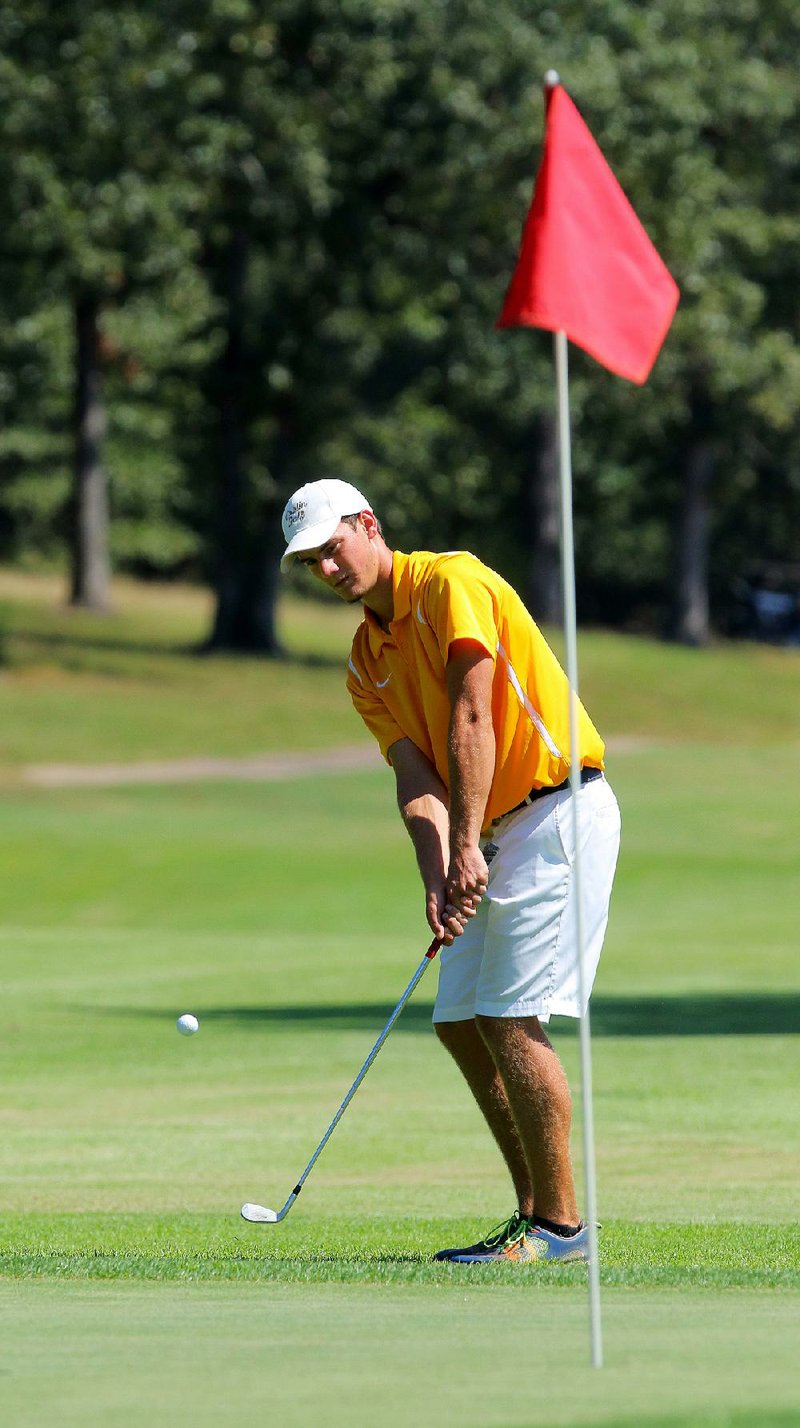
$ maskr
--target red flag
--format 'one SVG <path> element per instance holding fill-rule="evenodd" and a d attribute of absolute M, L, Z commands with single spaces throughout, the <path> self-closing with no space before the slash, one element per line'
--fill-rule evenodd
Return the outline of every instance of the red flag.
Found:
<path fill-rule="evenodd" d="M 497 327 L 525 325 L 565 331 L 569 339 L 615 373 L 641 385 L 647 379 L 671 323 L 679 298 L 679 289 L 650 240 L 595 141 L 565 90 L 559 84 L 547 91 L 546 129 L 543 156 L 522 238 L 520 253 Z"/>

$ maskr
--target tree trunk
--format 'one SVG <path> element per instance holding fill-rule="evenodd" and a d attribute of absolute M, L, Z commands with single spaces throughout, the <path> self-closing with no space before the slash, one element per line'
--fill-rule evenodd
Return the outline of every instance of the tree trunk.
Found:
<path fill-rule="evenodd" d="M 707 401 L 697 400 L 692 403 L 692 431 L 694 437 L 687 452 L 684 471 L 684 487 L 677 542 L 675 590 L 675 639 L 690 646 L 701 647 L 707 645 L 711 637 L 708 585 L 710 511 L 710 492 L 714 469 L 714 451 L 709 435 L 710 411 Z"/>
<path fill-rule="evenodd" d="M 223 282 L 227 313 L 227 342 L 221 359 L 218 383 L 221 453 L 219 518 L 217 534 L 216 610 L 207 648 L 255 651 L 274 656 L 280 653 L 275 626 L 276 580 L 268 564 L 260 531 L 249 529 L 252 512 L 248 511 L 248 483 L 244 453 L 246 420 L 243 400 L 247 375 L 247 360 L 245 336 L 245 311 L 249 240 L 244 230 L 235 231 L 224 259 Z"/>
<path fill-rule="evenodd" d="M 243 232 L 233 234 L 225 259 L 224 281 L 227 315 L 227 341 L 220 363 L 218 385 L 220 448 L 220 476 L 218 520 L 216 535 L 216 609 L 209 645 L 218 648 L 237 647 L 245 541 L 245 483 L 241 404 L 241 392 L 244 375 L 244 296 L 248 263 L 247 241 Z"/>
<path fill-rule="evenodd" d="M 106 429 L 106 417 L 102 394 L 99 358 L 98 301 L 85 295 L 77 300 L 75 307 L 76 360 L 75 389 L 75 458 L 71 529 L 71 584 L 70 601 L 74 605 L 102 611 L 108 608 L 110 565 L 108 544 L 109 532 L 109 506 L 107 481 L 102 462 L 102 446 Z"/>
<path fill-rule="evenodd" d="M 563 617 L 560 548 L 560 497 L 556 417 L 549 414 L 540 418 L 537 447 L 527 491 L 527 528 L 530 533 L 530 558 L 528 588 L 528 605 L 537 623 L 560 625 Z"/>

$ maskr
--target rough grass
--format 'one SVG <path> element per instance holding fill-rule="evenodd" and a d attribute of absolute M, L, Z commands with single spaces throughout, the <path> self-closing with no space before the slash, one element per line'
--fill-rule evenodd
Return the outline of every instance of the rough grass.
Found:
<path fill-rule="evenodd" d="M 23 1278 L 112 1279 L 305 1283 L 419 1284 L 457 1289 L 502 1284 L 511 1292 L 529 1292 L 531 1283 L 568 1286 L 585 1284 L 586 1267 L 573 1265 L 530 1266 L 523 1270 L 505 1265 L 459 1266 L 431 1262 L 436 1249 L 470 1240 L 477 1225 L 466 1217 L 433 1219 L 423 1216 L 401 1219 L 375 1214 L 354 1220 L 343 1215 L 324 1218 L 297 1208 L 279 1227 L 256 1227 L 210 1215 L 110 1215 L 16 1214 L 7 1217 L 0 1234 L 0 1274 Z M 612 1220 L 601 1229 L 602 1285 L 800 1290 L 800 1229 L 796 1226 L 761 1226 L 756 1236 L 747 1222 L 704 1224 L 632 1223 Z"/>

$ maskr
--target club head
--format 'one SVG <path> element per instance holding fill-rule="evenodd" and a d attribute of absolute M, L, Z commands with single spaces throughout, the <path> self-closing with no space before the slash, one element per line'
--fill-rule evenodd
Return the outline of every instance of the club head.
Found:
<path fill-rule="evenodd" d="M 276 1223 L 279 1218 L 278 1214 L 273 1210 L 253 1203 L 247 1203 L 242 1206 L 241 1213 L 242 1218 L 253 1223 Z"/>

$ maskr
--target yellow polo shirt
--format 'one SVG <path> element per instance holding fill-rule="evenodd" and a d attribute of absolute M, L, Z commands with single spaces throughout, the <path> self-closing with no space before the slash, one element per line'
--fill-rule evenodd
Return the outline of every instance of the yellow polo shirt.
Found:
<path fill-rule="evenodd" d="M 394 552 L 393 556 L 394 616 L 387 631 L 369 609 L 353 640 L 347 683 L 355 707 L 378 742 L 385 758 L 393 743 L 407 736 L 433 764 L 445 786 L 449 787 L 447 744 L 450 710 L 446 684 L 446 666 L 450 645 L 466 638 L 482 646 L 493 661 L 492 720 L 496 742 L 495 770 L 485 816 L 485 827 L 519 803 L 535 787 L 561 784 L 569 775 L 569 705 L 567 676 L 513 587 L 469 553 Z M 579 704 L 579 744 L 581 764 L 603 768 L 604 745 L 583 707 Z"/>

